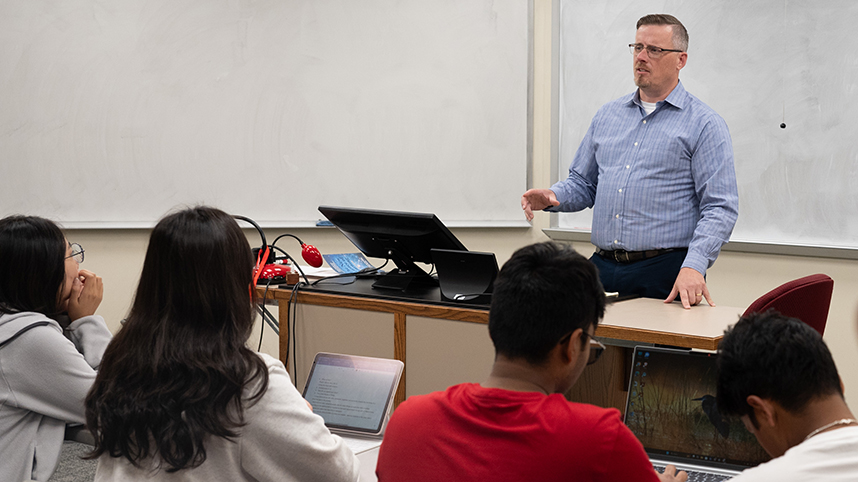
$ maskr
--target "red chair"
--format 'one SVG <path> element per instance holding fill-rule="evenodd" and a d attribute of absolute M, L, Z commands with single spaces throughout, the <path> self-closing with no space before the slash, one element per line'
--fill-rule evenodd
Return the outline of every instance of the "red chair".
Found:
<path fill-rule="evenodd" d="M 743 316 L 756 312 L 761 313 L 773 308 L 785 316 L 797 318 L 809 325 L 822 335 L 826 325 L 834 283 L 832 278 L 823 274 L 814 274 L 788 282 L 772 290 L 759 298 L 748 307 Z"/>

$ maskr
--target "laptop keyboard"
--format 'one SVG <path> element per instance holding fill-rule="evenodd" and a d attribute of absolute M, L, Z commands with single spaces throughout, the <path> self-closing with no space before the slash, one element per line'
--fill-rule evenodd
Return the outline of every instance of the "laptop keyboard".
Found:
<path fill-rule="evenodd" d="M 730 475 L 719 474 L 682 469 L 679 469 L 686 472 L 688 476 L 687 482 L 716 482 L 728 480 L 733 477 Z M 655 470 L 660 473 L 663 473 L 666 467 L 662 465 L 654 465 Z"/>

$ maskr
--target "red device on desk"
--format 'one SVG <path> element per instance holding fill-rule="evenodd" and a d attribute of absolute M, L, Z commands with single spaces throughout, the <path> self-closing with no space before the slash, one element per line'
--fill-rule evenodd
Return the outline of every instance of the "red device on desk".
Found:
<path fill-rule="evenodd" d="M 287 275 L 293 270 L 290 266 L 283 264 L 268 263 L 263 266 L 258 277 L 264 284 L 278 284 L 287 283 Z M 319 267 L 323 264 L 323 259 L 318 249 L 312 245 L 301 243 L 302 249 L 302 257 L 310 266 Z M 256 268 L 254 268 L 254 275 L 256 275 Z"/>
<path fill-rule="evenodd" d="M 263 284 L 272 283 L 282 283 L 286 281 L 286 275 L 292 271 L 290 266 L 279 264 L 266 264 L 261 269 L 258 280 L 262 280 Z M 256 273 L 256 269 L 254 266 L 254 276 Z"/>
<path fill-rule="evenodd" d="M 253 288 L 260 279 L 267 284 L 277 283 L 278 284 L 287 282 L 287 276 L 291 271 L 291 267 L 275 263 L 276 257 L 272 251 L 275 249 L 276 241 L 285 236 L 291 237 L 297 240 L 302 248 L 302 258 L 310 265 L 317 268 L 322 265 L 323 259 L 318 249 L 314 246 L 303 243 L 298 237 L 290 234 L 284 234 L 278 237 L 271 245 L 267 244 L 264 232 L 260 226 L 250 218 L 234 214 L 234 218 L 248 222 L 256 228 L 262 240 L 262 246 L 253 250 L 256 259 L 256 263 L 253 269 L 253 282 L 251 288 L 251 298 Z M 280 250 L 289 259 L 293 259 L 284 251 Z"/>

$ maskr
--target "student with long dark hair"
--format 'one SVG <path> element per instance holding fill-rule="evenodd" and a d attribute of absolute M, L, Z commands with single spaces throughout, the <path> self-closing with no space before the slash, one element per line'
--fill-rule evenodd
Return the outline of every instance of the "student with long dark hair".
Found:
<path fill-rule="evenodd" d="M 234 219 L 222 211 L 207 207 L 196 207 L 166 216 L 152 232 L 137 292 L 128 319 L 107 349 L 101 369 L 86 402 L 87 424 L 97 440 L 92 457 L 99 457 L 96 481 L 112 480 L 353 481 L 358 477 L 358 461 L 342 439 L 330 433 L 319 416 L 314 414 L 292 384 L 281 362 L 267 355 L 255 353 L 245 346 L 254 322 L 249 292 L 253 261 L 249 244 Z"/>
<path fill-rule="evenodd" d="M 101 301 L 103 292 L 102 280 L 92 272 L 78 269 L 85 253 L 79 244 L 70 244 L 56 224 L 43 218 L 26 216 L 10 216 L 0 220 L 0 481 L 48 480 L 58 464 L 67 422 L 84 423 L 84 401 L 111 335 L 102 318 L 94 314 Z"/>

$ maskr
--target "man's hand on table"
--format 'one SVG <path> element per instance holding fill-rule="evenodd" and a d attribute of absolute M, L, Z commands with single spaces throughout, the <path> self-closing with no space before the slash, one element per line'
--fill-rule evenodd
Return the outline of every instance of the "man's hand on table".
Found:
<path fill-rule="evenodd" d="M 673 302 L 678 294 L 684 308 L 689 310 L 691 306 L 700 304 L 705 299 L 710 306 L 716 306 L 711 298 L 704 278 L 702 274 L 692 268 L 681 268 L 671 292 L 664 302 L 669 303 Z"/>

